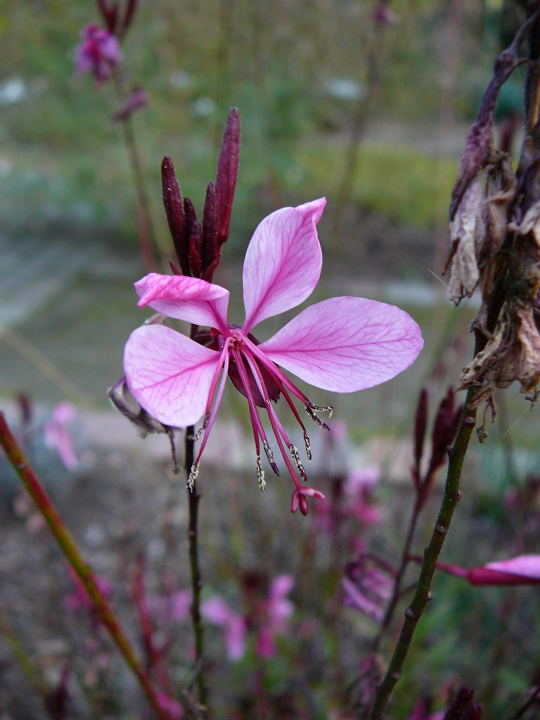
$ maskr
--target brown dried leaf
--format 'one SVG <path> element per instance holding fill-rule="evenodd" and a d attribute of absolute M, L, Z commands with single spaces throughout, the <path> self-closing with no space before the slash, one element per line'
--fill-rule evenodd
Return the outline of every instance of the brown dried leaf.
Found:
<path fill-rule="evenodd" d="M 453 247 L 453 252 L 450 263 L 450 276 L 448 288 L 448 298 L 457 305 L 465 295 L 470 297 L 478 284 L 479 274 L 477 259 L 477 248 L 483 243 L 485 235 L 485 224 L 482 211 L 485 197 L 485 177 L 482 172 L 471 184 L 463 196 L 453 220 L 450 225 L 450 237 Z"/>

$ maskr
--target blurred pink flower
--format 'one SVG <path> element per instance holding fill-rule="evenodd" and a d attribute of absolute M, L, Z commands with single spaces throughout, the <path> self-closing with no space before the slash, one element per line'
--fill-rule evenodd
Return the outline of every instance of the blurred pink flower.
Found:
<path fill-rule="evenodd" d="M 64 465 L 69 470 L 75 470 L 79 465 L 79 461 L 76 455 L 72 436 L 69 431 L 69 427 L 76 417 L 76 412 L 73 406 L 65 401 L 55 406 L 53 410 L 50 418 L 45 424 L 43 428 L 43 436 L 45 444 L 49 447 L 55 449 Z"/>
<path fill-rule="evenodd" d="M 347 563 L 342 581 L 342 586 L 345 604 L 370 617 L 378 622 L 383 620 L 386 603 L 390 596 L 392 587 L 392 583 L 388 569 L 383 566 L 374 556 L 363 555 L 356 561 Z"/>
<path fill-rule="evenodd" d="M 165 711 L 171 720 L 180 720 L 184 715 L 182 707 L 178 701 L 161 691 L 157 690 L 156 693 L 158 702 L 162 710 Z"/>
<path fill-rule="evenodd" d="M 319 302 L 302 311 L 271 338 L 260 344 L 251 332 L 260 321 L 298 306 L 312 293 L 319 279 L 323 259 L 316 228 L 327 200 L 322 198 L 293 208 L 283 208 L 266 217 L 256 229 L 247 250 L 243 270 L 244 302 L 246 316 L 243 326 L 230 325 L 227 316 L 229 292 L 220 286 L 190 276 L 149 274 L 136 283 L 140 307 L 149 306 L 164 315 L 211 328 L 206 347 L 161 324 L 148 324 L 133 331 L 125 347 L 124 362 L 125 374 L 130 391 L 144 409 L 163 424 L 175 427 L 191 426 L 203 417 L 203 440 L 187 481 L 191 486 L 198 476 L 200 460 L 216 417 L 227 375 L 247 399 L 255 443 L 257 475 L 261 489 L 266 485 L 261 460 L 261 444 L 273 472 L 279 474 L 257 407 L 265 409 L 279 450 L 294 484 L 290 510 L 308 514 L 308 497 L 323 498 L 323 493 L 301 483 L 308 478 L 296 449 L 272 406 L 282 394 L 304 435 L 307 458 L 311 457 L 310 439 L 292 398 L 302 403 L 314 422 L 327 428 L 316 413 L 332 409 L 317 406 L 280 370 L 279 365 L 316 387 L 335 392 L 351 392 L 371 387 L 395 377 L 415 360 L 423 345 L 419 327 L 409 315 L 395 306 L 355 297 L 338 297 Z"/>
<path fill-rule="evenodd" d="M 119 43 L 116 37 L 107 30 L 91 23 L 81 32 L 82 42 L 76 49 L 75 53 L 76 71 L 80 74 L 91 71 L 98 82 L 105 82 L 109 80 L 113 70 L 121 60 L 121 52 Z"/>
<path fill-rule="evenodd" d="M 438 568 L 448 573 L 467 580 L 470 584 L 478 586 L 483 585 L 527 585 L 540 583 L 540 555 L 530 554 L 525 554 L 503 561 L 490 562 L 483 566 L 476 567 L 468 570 L 459 566 L 443 563 L 437 563 Z"/>
<path fill-rule="evenodd" d="M 221 597 L 217 596 L 213 596 L 201 604 L 201 614 L 210 622 L 223 628 L 225 633 L 225 640 L 228 658 L 232 661 L 239 661 L 243 656 L 245 651 L 246 635 L 246 625 L 242 616 L 231 609 Z"/>
<path fill-rule="evenodd" d="M 85 611 L 91 613 L 95 612 L 95 606 L 79 578 L 71 568 L 68 568 L 70 577 L 74 587 L 73 591 L 67 594 L 63 600 L 67 609 L 73 612 Z M 112 586 L 107 580 L 99 576 L 94 576 L 95 581 L 98 588 L 105 597 L 109 597 L 112 593 Z"/>
<path fill-rule="evenodd" d="M 287 597 L 294 584 L 294 578 L 290 575 L 278 575 L 271 583 L 268 598 L 261 609 L 261 619 L 257 639 L 256 650 L 260 657 L 267 658 L 273 657 L 276 653 L 275 636 L 279 634 L 285 634 L 287 630 L 287 622 L 294 610 L 293 604 Z"/>

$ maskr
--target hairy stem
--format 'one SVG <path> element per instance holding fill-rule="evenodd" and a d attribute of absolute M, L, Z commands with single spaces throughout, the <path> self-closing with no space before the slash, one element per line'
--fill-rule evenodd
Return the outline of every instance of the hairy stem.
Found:
<path fill-rule="evenodd" d="M 10 430 L 3 413 L 0 412 L 0 443 L 23 485 L 34 501 L 66 559 L 83 585 L 95 608 L 101 621 L 139 683 L 151 706 L 161 720 L 170 720 L 168 713 L 161 708 L 157 695 L 144 668 L 140 663 L 131 644 L 120 625 L 108 601 L 99 588 L 92 570 L 82 557 L 73 539 L 64 524 L 56 508 L 46 492 Z"/>
<path fill-rule="evenodd" d="M 189 516 L 188 534 L 192 595 L 191 616 L 195 647 L 195 663 L 199 701 L 205 706 L 207 701 L 207 690 L 204 672 L 204 630 L 200 610 L 200 599 L 202 587 L 202 580 L 199 562 L 198 531 L 198 516 L 200 497 L 195 480 L 191 489 L 188 488 Z M 185 464 L 186 476 L 189 476 L 194 460 L 194 447 L 195 443 L 194 426 L 186 427 L 185 442 Z"/>
<path fill-rule="evenodd" d="M 405 619 L 392 657 L 385 676 L 377 689 L 374 703 L 369 720 L 381 720 L 394 688 L 400 677 L 403 666 L 411 645 L 417 625 L 428 603 L 432 598 L 431 585 L 437 562 L 455 510 L 461 494 L 460 487 L 460 480 L 465 457 L 476 420 L 476 409 L 474 401 L 478 389 L 472 388 L 468 391 L 454 445 L 449 450 L 449 461 L 445 489 L 439 513 L 428 545 L 425 549 L 420 575 L 412 601 L 405 612 Z"/>

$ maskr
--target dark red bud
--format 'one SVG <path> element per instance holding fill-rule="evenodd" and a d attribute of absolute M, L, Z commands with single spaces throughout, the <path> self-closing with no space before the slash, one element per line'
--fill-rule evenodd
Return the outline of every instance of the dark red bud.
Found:
<path fill-rule="evenodd" d="M 69 704 L 70 696 L 68 688 L 68 683 L 72 668 L 69 660 L 64 665 L 59 681 L 55 688 L 46 694 L 45 699 L 45 706 L 49 717 L 55 720 L 66 720 L 68 717 Z"/>
<path fill-rule="evenodd" d="M 201 241 L 201 229 L 192 203 L 189 198 L 185 198 L 183 203 L 186 226 L 186 232 L 188 240 L 187 252 L 188 256 L 188 273 L 194 277 L 200 277 L 202 272 Z"/>
<path fill-rule="evenodd" d="M 419 478 L 420 465 L 423 453 L 427 425 L 428 405 L 428 393 L 426 388 L 423 388 L 420 393 L 417 406 L 415 418 L 414 443 L 414 458 L 416 474 L 416 477 Z"/>
<path fill-rule="evenodd" d="M 188 249 L 186 219 L 180 191 L 176 177 L 172 160 L 166 156 L 162 160 L 161 168 L 163 201 L 170 231 L 177 257 L 183 274 L 190 275 L 188 255 Z"/>
<path fill-rule="evenodd" d="M 118 7 L 116 3 L 110 7 L 108 1 L 109 0 L 97 0 L 97 6 L 107 29 L 112 34 L 116 34 L 118 15 Z"/>
<path fill-rule="evenodd" d="M 432 453 L 429 466 L 428 477 L 443 465 L 446 459 L 447 451 L 455 435 L 459 422 L 461 411 L 461 407 L 455 409 L 455 394 L 453 388 L 449 387 L 447 392 L 439 406 L 435 420 L 432 433 Z"/>
<path fill-rule="evenodd" d="M 232 108 L 229 113 L 225 128 L 217 166 L 215 186 L 219 226 L 217 230 L 217 240 L 219 246 L 227 240 L 228 236 L 238 172 L 240 143 L 240 124 L 239 113 L 236 108 Z"/>
<path fill-rule="evenodd" d="M 217 203 L 216 192 L 214 183 L 208 183 L 203 212 L 202 235 L 202 260 L 203 272 L 202 277 L 211 283 L 213 272 L 219 262 L 220 250 L 217 242 L 218 234 L 218 225 L 219 221 Z"/>
<path fill-rule="evenodd" d="M 483 716 L 483 711 L 481 706 L 474 702 L 474 690 L 467 688 L 461 688 L 451 702 L 445 715 L 443 720 L 480 720 Z"/>
<path fill-rule="evenodd" d="M 128 0 L 125 11 L 121 26 L 120 32 L 122 36 L 126 33 L 130 26 L 133 20 L 136 11 L 138 7 L 138 0 Z"/>

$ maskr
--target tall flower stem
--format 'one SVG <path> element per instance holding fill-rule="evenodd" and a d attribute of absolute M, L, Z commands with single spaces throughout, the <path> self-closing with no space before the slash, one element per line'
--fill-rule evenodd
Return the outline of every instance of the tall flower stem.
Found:
<path fill-rule="evenodd" d="M 155 272 L 158 268 L 158 261 L 156 255 L 156 237 L 150 211 L 150 204 L 145 185 L 143 170 L 133 125 L 132 119 L 129 115 L 120 122 L 123 141 L 127 152 L 130 168 L 137 200 L 137 232 L 139 236 L 141 255 L 146 272 Z M 114 84 L 117 97 L 121 102 L 122 96 L 122 83 L 117 71 L 113 75 Z"/>
<path fill-rule="evenodd" d="M 139 661 L 131 644 L 120 625 L 107 599 L 100 590 L 90 566 L 85 562 L 58 512 L 18 444 L 5 419 L 4 414 L 0 412 L 0 443 L 23 485 L 34 501 L 66 559 L 83 585 L 107 631 L 123 657 L 128 667 L 135 676 L 149 703 L 161 720 L 170 720 L 168 713 L 161 708 L 157 695 L 145 670 Z"/>
<path fill-rule="evenodd" d="M 408 525 L 405 541 L 402 550 L 400 564 L 395 577 L 391 596 L 389 601 L 378 633 L 373 643 L 373 652 L 376 653 L 387 629 L 392 621 L 396 607 L 400 597 L 401 588 L 404 575 L 409 563 L 410 551 L 414 536 L 421 508 L 421 504 L 418 497 L 415 501 Z"/>
<path fill-rule="evenodd" d="M 200 609 L 200 601 L 202 586 L 202 579 L 199 561 L 198 528 L 199 506 L 201 496 L 198 491 L 197 483 L 194 481 L 191 488 L 187 488 L 189 511 L 188 537 L 192 595 L 191 616 L 195 648 L 195 665 L 197 676 L 197 684 L 199 699 L 202 705 L 206 705 L 208 697 L 204 671 L 204 631 Z M 189 477 L 195 458 L 195 426 L 188 426 L 185 433 L 185 467 L 186 477 Z M 191 334 L 192 338 L 196 332 L 196 326 L 192 326 Z"/>
<path fill-rule="evenodd" d="M 11 649 L 21 669 L 29 682 L 40 697 L 47 713 L 47 701 L 48 689 L 39 671 L 35 666 L 3 611 L 0 608 L 0 633 L 4 638 Z"/>
<path fill-rule="evenodd" d="M 432 599 L 431 586 L 437 563 L 456 507 L 461 496 L 460 481 L 464 461 L 476 419 L 475 396 L 478 390 L 472 387 L 467 394 L 454 444 L 449 450 L 449 462 L 443 498 L 428 546 L 424 550 L 423 563 L 413 599 L 406 611 L 403 625 L 386 673 L 377 690 L 370 720 L 381 720 L 384 712 L 395 686 L 400 678 L 403 666 L 409 651 L 417 625 L 428 603 Z"/>

